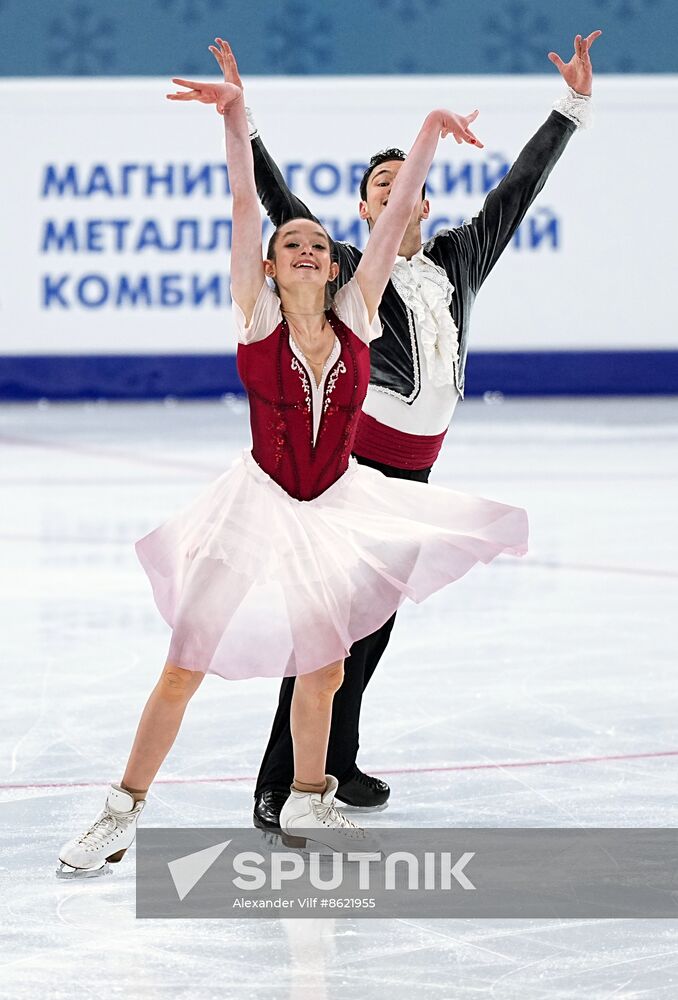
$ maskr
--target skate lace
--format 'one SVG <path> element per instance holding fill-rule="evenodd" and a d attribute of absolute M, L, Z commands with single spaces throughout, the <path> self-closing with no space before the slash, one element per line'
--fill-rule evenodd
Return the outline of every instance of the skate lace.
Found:
<path fill-rule="evenodd" d="M 118 826 L 124 826 L 124 823 L 119 822 L 118 816 L 110 811 L 104 811 L 80 839 L 79 843 L 86 846 L 101 847 L 108 837 L 115 831 Z"/>
<path fill-rule="evenodd" d="M 353 779 L 359 782 L 359 783 L 373 791 L 375 790 L 379 790 L 379 786 L 382 784 L 381 780 L 372 776 L 365 774 L 356 767 Z"/>
<path fill-rule="evenodd" d="M 312 806 L 315 817 L 324 825 L 330 827 L 343 829 L 349 832 L 350 836 L 358 839 L 363 838 L 365 834 L 363 829 L 353 822 L 336 808 L 334 802 L 328 803 L 321 802 L 313 802 Z"/>

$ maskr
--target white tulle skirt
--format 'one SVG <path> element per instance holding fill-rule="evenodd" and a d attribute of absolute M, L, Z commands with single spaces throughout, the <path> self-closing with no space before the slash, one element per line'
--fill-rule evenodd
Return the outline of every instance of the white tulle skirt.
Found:
<path fill-rule="evenodd" d="M 232 679 L 303 674 L 347 657 L 353 642 L 379 629 L 407 598 L 417 603 L 465 574 L 477 561 L 488 563 L 501 553 L 525 554 L 528 530 L 525 510 L 425 484 L 385 476 L 352 460 L 347 472 L 322 495 L 311 501 L 295 501 L 246 453 L 189 506 L 136 544 L 137 554 L 150 580 L 158 610 L 173 631 L 168 659 L 178 666 Z"/>

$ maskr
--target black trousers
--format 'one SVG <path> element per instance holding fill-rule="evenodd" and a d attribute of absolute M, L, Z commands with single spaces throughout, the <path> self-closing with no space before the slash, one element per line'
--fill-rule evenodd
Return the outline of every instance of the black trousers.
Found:
<path fill-rule="evenodd" d="M 337 778 L 340 784 L 350 778 L 356 761 L 359 745 L 359 720 L 363 693 L 377 666 L 388 644 L 395 620 L 395 613 L 379 630 L 354 644 L 345 663 L 344 681 L 334 697 L 326 770 Z M 260 768 L 256 786 L 255 795 L 264 790 L 277 787 L 286 788 L 292 783 L 294 775 L 293 753 L 290 723 L 290 711 L 295 678 L 286 678 L 282 681 L 278 705 L 269 740 Z M 358 462 L 376 469 L 390 477 L 427 482 L 431 469 L 405 470 L 357 457 Z"/>

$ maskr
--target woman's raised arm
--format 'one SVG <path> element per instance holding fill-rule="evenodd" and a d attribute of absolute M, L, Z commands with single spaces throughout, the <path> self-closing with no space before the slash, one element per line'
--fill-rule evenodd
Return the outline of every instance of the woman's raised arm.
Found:
<path fill-rule="evenodd" d="M 482 145 L 470 130 L 469 125 L 477 118 L 478 110 L 465 117 L 443 109 L 438 109 L 431 112 L 426 118 L 413 146 L 398 173 L 389 196 L 387 207 L 378 217 L 371 231 L 366 248 L 356 272 L 356 276 L 371 319 L 378 307 L 417 199 L 421 198 L 421 189 L 424 184 L 440 138 L 452 133 L 458 143 L 466 142 L 482 149 Z"/>
<path fill-rule="evenodd" d="M 232 296 L 244 314 L 247 326 L 251 318 L 258 295 L 265 280 L 262 252 L 260 207 L 255 184 L 252 153 L 244 104 L 243 91 L 234 57 L 227 43 L 223 43 L 226 58 L 232 61 L 232 76 L 237 82 L 210 84 L 175 78 L 173 82 L 190 90 L 167 95 L 168 99 L 178 101 L 195 101 L 216 105 L 217 110 L 224 118 L 226 145 L 226 154 L 232 198 L 232 231 L 231 282 Z"/>

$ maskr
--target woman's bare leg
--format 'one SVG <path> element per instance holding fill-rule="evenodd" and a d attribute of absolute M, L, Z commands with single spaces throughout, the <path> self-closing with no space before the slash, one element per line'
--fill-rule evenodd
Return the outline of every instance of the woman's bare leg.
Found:
<path fill-rule="evenodd" d="M 103 874 L 108 870 L 107 862 L 118 863 L 134 841 L 138 819 L 143 809 L 147 790 L 173 744 L 188 702 L 201 683 L 203 674 L 179 668 L 168 662 L 146 704 L 141 717 L 126 770 L 120 786 L 112 785 L 108 793 L 104 810 L 85 834 L 72 839 L 61 847 L 57 877 L 72 878 Z"/>
<path fill-rule="evenodd" d="M 325 769 L 333 699 L 343 680 L 343 661 L 338 661 L 314 672 L 296 677 L 291 707 L 291 731 L 293 743 L 295 784 L 306 786 L 314 786 L 321 790 L 325 788 Z"/>
<path fill-rule="evenodd" d="M 147 791 L 175 741 L 188 702 L 203 680 L 204 674 L 177 667 L 168 662 L 163 669 L 162 673 L 145 706 L 139 723 L 130 757 L 120 786 L 140 798 Z"/>

